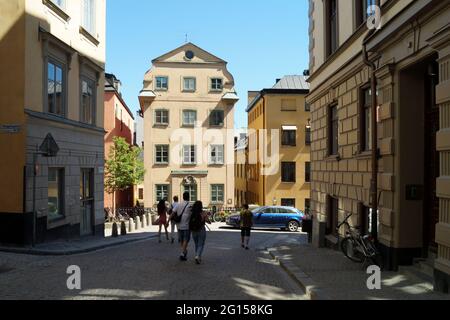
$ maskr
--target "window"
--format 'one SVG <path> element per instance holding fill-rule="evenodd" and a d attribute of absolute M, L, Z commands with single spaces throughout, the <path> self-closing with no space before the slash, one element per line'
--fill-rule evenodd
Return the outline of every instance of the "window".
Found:
<path fill-rule="evenodd" d="M 311 214 L 311 204 L 310 199 L 305 199 L 305 214 Z"/>
<path fill-rule="evenodd" d="M 355 15 L 356 13 L 356 27 L 358 27 L 364 23 L 367 19 L 369 17 L 375 13 L 373 12 L 369 12 L 369 9 L 371 6 L 378 5 L 379 1 L 377 0 L 356 0 Z"/>
<path fill-rule="evenodd" d="M 63 10 L 66 8 L 66 0 L 51 0 L 51 2 L 52 2 L 56 5 Z"/>
<path fill-rule="evenodd" d="M 338 155 L 339 148 L 338 143 L 339 124 L 338 121 L 339 121 L 338 116 L 337 105 L 335 105 L 329 108 L 329 135 L 328 139 L 329 149 L 329 155 Z"/>
<path fill-rule="evenodd" d="M 65 116 L 65 95 L 66 87 L 64 71 L 64 67 L 60 64 L 53 61 L 49 61 L 47 65 L 47 102 L 48 112 L 54 114 Z"/>
<path fill-rule="evenodd" d="M 210 164 L 214 165 L 223 164 L 224 164 L 224 145 L 212 145 L 210 151 Z"/>
<path fill-rule="evenodd" d="M 197 112 L 193 110 L 184 110 L 183 113 L 183 126 L 195 126 L 195 123 L 197 119 Z"/>
<path fill-rule="evenodd" d="M 307 125 L 309 126 L 306 126 L 305 131 L 305 143 L 307 146 L 311 145 L 311 126 Z"/>
<path fill-rule="evenodd" d="M 165 91 L 168 90 L 168 77 L 156 77 L 156 81 L 155 88 L 157 90 Z"/>
<path fill-rule="evenodd" d="M 83 0 L 82 3 L 83 8 L 82 23 L 82 27 L 91 34 L 94 35 L 96 31 L 95 25 L 96 7 L 96 0 Z"/>
<path fill-rule="evenodd" d="M 48 171 L 48 219 L 52 220 L 65 217 L 64 216 L 64 169 L 58 168 L 49 168 Z"/>
<path fill-rule="evenodd" d="M 363 89 L 361 94 L 362 98 L 361 100 L 360 123 L 360 141 L 361 145 L 360 147 L 361 151 L 370 151 L 372 148 L 372 125 L 371 102 L 372 96 L 370 88 Z"/>
<path fill-rule="evenodd" d="M 212 79 L 211 80 L 211 91 L 222 91 L 223 89 L 223 80 L 219 78 L 214 78 Z"/>
<path fill-rule="evenodd" d="M 285 146 L 296 146 L 296 141 L 297 131 L 293 129 L 289 129 L 283 128 L 282 133 L 282 145 Z"/>
<path fill-rule="evenodd" d="M 183 89 L 184 91 L 195 92 L 196 90 L 196 78 L 184 78 L 184 84 Z"/>
<path fill-rule="evenodd" d="M 295 208 L 296 206 L 296 199 L 281 199 L 281 206 L 288 207 L 290 207 Z"/>
<path fill-rule="evenodd" d="M 310 162 L 306 162 L 305 165 L 305 182 L 309 183 L 310 181 L 311 183 L 311 164 Z"/>
<path fill-rule="evenodd" d="M 211 188 L 211 202 L 214 203 L 223 203 L 224 201 L 224 185 L 212 185 Z"/>
<path fill-rule="evenodd" d="M 183 149 L 183 164 L 188 165 L 192 165 L 196 164 L 196 147 L 193 145 L 189 146 L 184 146 Z"/>
<path fill-rule="evenodd" d="M 296 181 L 296 163 L 294 162 L 282 162 L 282 182 L 291 183 L 295 183 Z"/>
<path fill-rule="evenodd" d="M 309 104 L 305 102 L 305 112 L 310 112 L 311 111 L 310 104 Z"/>
<path fill-rule="evenodd" d="M 164 201 L 168 201 L 169 199 L 169 185 L 157 185 L 155 186 L 156 194 L 156 202 Z"/>
<path fill-rule="evenodd" d="M 155 110 L 155 124 L 158 125 L 168 125 L 169 123 L 169 111 L 167 110 Z"/>
<path fill-rule="evenodd" d="M 328 198 L 327 223 L 327 228 L 326 233 L 329 235 L 333 235 L 337 236 L 338 234 L 337 225 L 338 227 L 339 200 L 335 198 L 329 196 Z"/>
<path fill-rule="evenodd" d="M 81 82 L 81 118 L 81 122 L 92 125 L 96 124 L 95 123 L 95 111 L 96 107 L 95 89 L 95 85 L 94 81 L 83 79 Z"/>
<path fill-rule="evenodd" d="M 334 53 L 338 48 L 338 11 L 337 0 L 326 0 L 326 53 L 326 57 L 328 57 Z"/>
<path fill-rule="evenodd" d="M 139 199 L 142 200 L 144 199 L 144 190 L 143 188 L 139 188 L 138 192 L 139 196 Z"/>
<path fill-rule="evenodd" d="M 213 110 L 210 115 L 210 126 L 223 126 L 224 124 L 224 111 L 222 110 Z"/>
<path fill-rule="evenodd" d="M 297 107 L 296 100 L 294 99 L 282 99 L 281 102 L 281 111 L 297 111 Z"/>
<path fill-rule="evenodd" d="M 188 192 L 189 194 L 189 200 L 190 202 L 194 202 L 198 200 L 197 195 L 197 185 L 195 184 L 191 184 L 189 185 L 184 185 L 183 188 L 183 193 Z"/>
<path fill-rule="evenodd" d="M 167 145 L 156 145 L 155 148 L 155 163 L 158 164 L 168 164 L 169 162 L 169 146 Z"/>

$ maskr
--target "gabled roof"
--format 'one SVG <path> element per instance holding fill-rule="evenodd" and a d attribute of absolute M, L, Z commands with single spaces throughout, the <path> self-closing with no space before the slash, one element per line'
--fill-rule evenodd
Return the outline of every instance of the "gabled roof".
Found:
<path fill-rule="evenodd" d="M 193 50 L 199 51 L 210 57 L 215 62 L 223 63 L 227 64 L 228 63 L 224 60 L 216 56 L 205 50 L 190 42 L 186 43 L 179 47 L 173 50 L 154 59 L 152 61 L 153 65 L 156 62 L 161 62 L 165 60 L 169 57 L 173 55 L 178 52 L 190 49 L 195 49 Z"/>
<path fill-rule="evenodd" d="M 111 81 L 114 79 L 119 80 L 112 74 L 106 74 L 105 81 L 104 91 L 107 92 L 113 92 L 120 101 L 133 120 L 135 120 L 135 118 L 132 112 L 129 108 L 128 106 L 123 99 L 122 96 L 117 90 L 114 86 L 114 85 Z"/>

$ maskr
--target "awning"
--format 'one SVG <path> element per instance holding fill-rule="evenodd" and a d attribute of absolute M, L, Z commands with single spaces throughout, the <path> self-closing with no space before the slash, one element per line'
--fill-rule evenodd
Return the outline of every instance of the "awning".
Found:
<path fill-rule="evenodd" d="M 296 131 L 298 130 L 297 126 L 282 126 L 282 129 L 285 131 Z"/>

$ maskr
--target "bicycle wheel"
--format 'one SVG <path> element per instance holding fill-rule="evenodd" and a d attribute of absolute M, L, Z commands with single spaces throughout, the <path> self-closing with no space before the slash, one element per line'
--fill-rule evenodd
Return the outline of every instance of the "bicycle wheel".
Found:
<path fill-rule="evenodd" d="M 364 258 L 363 254 L 356 249 L 357 245 L 353 239 L 349 238 L 345 238 L 341 243 L 341 250 L 346 257 L 352 261 L 356 263 L 363 263 L 365 259 Z"/>
<path fill-rule="evenodd" d="M 218 223 L 222 222 L 222 215 L 218 213 L 214 214 L 213 218 L 214 222 Z"/>

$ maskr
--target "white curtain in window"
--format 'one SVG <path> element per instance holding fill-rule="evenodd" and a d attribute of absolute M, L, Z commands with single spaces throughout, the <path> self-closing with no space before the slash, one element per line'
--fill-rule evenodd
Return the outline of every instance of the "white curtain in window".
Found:
<path fill-rule="evenodd" d="M 96 33 L 95 32 L 95 8 L 96 0 L 82 0 L 82 24 L 83 28 L 92 34 Z"/>

